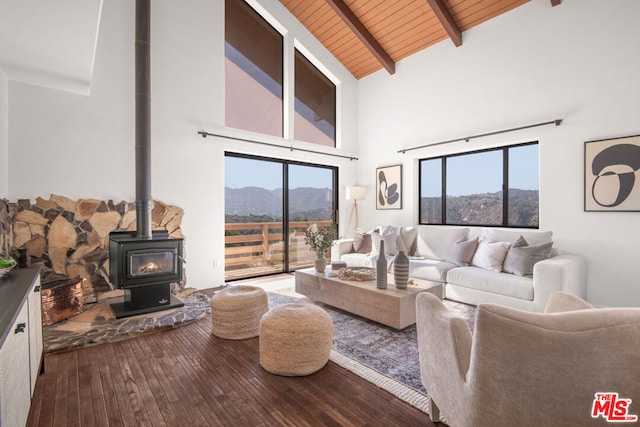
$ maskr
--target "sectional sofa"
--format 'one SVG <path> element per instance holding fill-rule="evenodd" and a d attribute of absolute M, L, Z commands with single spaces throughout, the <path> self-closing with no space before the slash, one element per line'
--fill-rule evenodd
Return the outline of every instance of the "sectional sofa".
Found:
<path fill-rule="evenodd" d="M 552 232 L 528 229 L 482 228 L 478 236 L 470 236 L 470 228 L 421 225 L 408 227 L 380 226 L 368 232 L 357 230 L 354 238 L 337 240 L 331 250 L 331 261 L 344 261 L 350 267 L 374 267 L 381 241 L 384 241 L 385 254 L 391 271 L 394 256 L 401 250 L 410 257 L 409 277 L 443 283 L 445 298 L 469 304 L 494 303 L 534 312 L 543 312 L 549 296 L 556 291 L 565 291 L 586 299 L 586 262 L 580 255 L 565 253 L 553 246 Z"/>

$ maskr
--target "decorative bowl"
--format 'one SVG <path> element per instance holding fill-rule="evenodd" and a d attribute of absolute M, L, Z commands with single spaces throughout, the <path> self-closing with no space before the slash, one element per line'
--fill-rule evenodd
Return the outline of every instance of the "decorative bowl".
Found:
<path fill-rule="evenodd" d="M 366 267 L 359 267 L 357 268 L 347 268 L 341 269 L 338 276 L 341 280 L 364 281 L 373 281 L 376 277 L 376 273 L 375 269 Z"/>

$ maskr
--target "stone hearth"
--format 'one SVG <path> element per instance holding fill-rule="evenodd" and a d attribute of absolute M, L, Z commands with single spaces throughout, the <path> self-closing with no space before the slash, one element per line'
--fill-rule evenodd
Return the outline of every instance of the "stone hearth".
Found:
<path fill-rule="evenodd" d="M 121 340 L 146 333 L 156 332 L 188 324 L 206 317 L 210 312 L 210 299 L 217 288 L 196 291 L 190 288 L 181 291 L 175 296 L 186 304 L 179 308 L 129 317 L 122 319 L 116 319 L 110 307 L 111 303 L 121 301 L 123 292 L 118 290 L 102 294 L 96 303 L 92 304 L 82 313 L 60 322 L 45 327 L 43 333 L 44 349 L 45 353 L 51 353 L 71 350 L 76 348 Z"/>

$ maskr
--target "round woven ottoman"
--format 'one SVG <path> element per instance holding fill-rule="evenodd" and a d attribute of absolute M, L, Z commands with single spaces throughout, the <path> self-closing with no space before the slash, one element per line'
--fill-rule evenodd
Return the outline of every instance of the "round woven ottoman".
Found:
<path fill-rule="evenodd" d="M 333 323 L 328 313 L 319 307 L 308 303 L 290 303 L 277 306 L 264 315 L 260 324 L 260 336 L 259 340 L 260 364 L 267 371 L 274 374 L 286 376 L 301 376 L 311 374 L 321 369 L 328 362 L 333 340 Z"/>
<path fill-rule="evenodd" d="M 214 294 L 211 299 L 212 332 L 215 336 L 226 339 L 239 340 L 258 337 L 261 317 L 269 310 L 267 295 L 264 289 L 252 286 L 241 285 L 239 286 L 231 286 Z"/>

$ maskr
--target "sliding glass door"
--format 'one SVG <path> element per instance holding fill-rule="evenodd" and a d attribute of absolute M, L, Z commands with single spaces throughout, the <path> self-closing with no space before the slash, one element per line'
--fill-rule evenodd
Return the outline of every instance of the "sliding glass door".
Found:
<path fill-rule="evenodd" d="M 329 226 L 334 223 L 335 201 L 336 197 L 334 189 L 335 169 L 311 165 L 291 164 L 287 168 L 288 186 L 288 227 L 289 265 L 291 269 L 311 266 L 315 255 L 304 242 L 305 231 L 311 224 L 316 223 L 318 227 Z"/>
<path fill-rule="evenodd" d="M 225 152 L 225 280 L 230 280 L 291 271 L 312 266 L 313 255 L 304 244 L 305 229 L 315 223 L 319 226 L 333 225 L 337 206 L 337 168 L 333 167 Z"/>
<path fill-rule="evenodd" d="M 284 215 L 281 195 L 284 175 L 282 163 L 264 159 L 226 155 L 225 160 L 225 280 L 229 280 L 263 274 L 282 272 L 284 268 L 282 255 L 284 247 L 282 219 Z"/>

